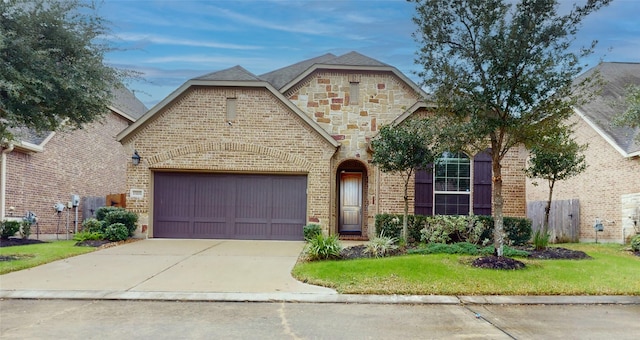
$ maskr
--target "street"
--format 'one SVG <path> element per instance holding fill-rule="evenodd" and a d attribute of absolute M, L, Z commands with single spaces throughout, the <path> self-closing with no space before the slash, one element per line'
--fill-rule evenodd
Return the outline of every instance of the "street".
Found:
<path fill-rule="evenodd" d="M 434 304 L 412 305 L 401 304 L 383 305 L 376 304 L 238 303 L 160 301 L 62 300 L 28 300 L 6 299 L 0 301 L 0 339 L 245 339 L 249 338 L 278 339 L 436 339 L 448 338 L 483 339 L 556 339 L 564 338 L 589 339 L 636 339 L 640 331 L 640 305 L 442 305 Z"/>

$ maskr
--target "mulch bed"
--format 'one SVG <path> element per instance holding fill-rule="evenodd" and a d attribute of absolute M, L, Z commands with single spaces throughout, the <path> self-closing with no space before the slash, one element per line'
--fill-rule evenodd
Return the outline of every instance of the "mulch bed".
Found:
<path fill-rule="evenodd" d="M 0 239 L 0 247 L 18 246 L 23 245 L 36 244 L 41 243 L 45 243 L 44 241 L 33 239 L 11 238 L 7 239 Z"/>
<path fill-rule="evenodd" d="M 550 247 L 543 250 L 535 250 L 532 248 L 524 248 L 520 249 L 529 252 L 528 258 L 537 259 L 572 259 L 576 260 L 583 259 L 590 259 L 592 258 L 582 251 L 577 251 L 559 247 Z M 493 256 L 486 256 L 475 259 L 472 263 L 474 267 L 507 270 L 523 269 L 526 265 L 522 262 L 508 257 Z M 365 252 L 365 245 L 358 245 L 342 249 L 340 254 L 342 259 L 370 258 L 371 256 Z M 406 250 L 398 250 L 388 256 L 401 255 L 406 254 Z"/>

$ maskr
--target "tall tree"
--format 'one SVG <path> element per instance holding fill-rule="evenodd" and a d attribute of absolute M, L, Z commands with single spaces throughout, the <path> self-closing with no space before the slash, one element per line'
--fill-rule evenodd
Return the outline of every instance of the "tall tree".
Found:
<path fill-rule="evenodd" d="M 547 202 L 545 208 L 545 212 L 542 230 L 542 235 L 546 236 L 548 232 L 550 211 L 554 187 L 557 181 L 561 181 L 576 176 L 586 169 L 585 157 L 583 153 L 587 146 L 579 144 L 572 139 L 571 134 L 571 130 L 567 127 L 561 126 L 556 134 L 546 136 L 536 145 L 531 148 L 531 156 L 529 160 L 529 165 L 526 171 L 527 175 L 532 178 L 540 178 L 546 180 L 549 188 L 549 193 Z"/>
<path fill-rule="evenodd" d="M 101 42 L 100 38 L 108 31 L 107 23 L 98 15 L 93 4 L 79 0 L 2 0 L 0 7 L 0 141 L 13 140 L 12 128 L 26 128 L 38 131 L 54 131 L 64 126 L 72 128 L 80 128 L 85 124 L 103 115 L 110 100 L 110 93 L 114 86 L 120 86 L 124 73 L 103 63 L 105 52 L 110 50 L 109 46 Z"/>
<path fill-rule="evenodd" d="M 424 69 L 417 74 L 422 78 L 424 86 L 432 90 L 441 114 L 453 114 L 460 122 L 450 130 L 459 147 L 467 144 L 481 151 L 489 144 L 491 148 L 493 183 L 494 244 L 497 256 L 502 256 L 504 242 L 502 181 L 502 159 L 511 148 L 522 143 L 531 146 L 569 115 L 576 99 L 572 94 L 572 81 L 584 68 L 579 62 L 580 57 L 591 54 L 596 43 L 577 52 L 572 51 L 571 45 L 583 19 L 591 13 L 608 4 L 612 0 L 589 0 L 582 6 L 575 5 L 567 14 L 559 14 L 557 0 L 520 0 L 514 5 L 509 0 L 408 0 L 416 3 L 414 21 L 419 27 L 413 36 L 420 45 L 416 61 Z"/>
<path fill-rule="evenodd" d="M 416 170 L 425 169 L 437 159 L 441 153 L 437 148 L 436 138 L 437 132 L 437 127 L 434 120 L 425 119 L 421 120 L 417 119 L 403 122 L 399 125 L 386 125 L 381 128 L 378 137 L 371 142 L 373 151 L 372 163 L 378 166 L 382 172 L 396 173 L 402 176 L 404 183 L 404 215 L 402 233 L 402 238 L 407 241 L 408 217 L 408 206 L 409 202 L 408 191 L 409 181 Z"/>

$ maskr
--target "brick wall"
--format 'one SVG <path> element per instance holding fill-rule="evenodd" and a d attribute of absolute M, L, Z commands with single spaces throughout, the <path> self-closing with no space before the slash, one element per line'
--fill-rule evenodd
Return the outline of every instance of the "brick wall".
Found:
<path fill-rule="evenodd" d="M 26 153 L 16 150 L 7 155 L 7 183 L 5 212 L 9 214 L 9 207 L 14 207 L 13 216 L 23 216 L 27 210 L 37 214 L 41 233 L 55 233 L 58 225 L 58 215 L 54 212 L 53 205 L 58 202 L 65 204 L 70 201 L 72 193 L 82 196 L 105 196 L 111 193 L 122 193 L 125 189 L 125 167 L 131 156 L 115 139 L 116 135 L 127 126 L 128 122 L 118 115 L 109 113 L 102 120 L 93 123 L 80 130 L 56 133 L 44 146 L 44 151 L 40 153 Z M 65 230 L 66 210 L 60 217 L 60 231 Z M 69 229 L 74 230 L 75 211 L 71 211 Z M 78 211 L 78 224 L 81 225 L 82 201 Z M 32 229 L 34 236 L 36 231 Z"/>
<path fill-rule="evenodd" d="M 144 189 L 144 196 L 140 199 L 127 198 L 128 208 L 140 215 L 142 224 L 149 224 L 150 237 L 153 235 L 153 203 L 150 198 L 152 194 L 152 170 L 195 170 L 208 172 L 243 173 L 308 174 L 307 217 L 309 221 L 319 223 L 327 230 L 330 223 L 330 160 L 336 149 L 265 88 L 223 88 L 191 87 L 181 96 L 156 114 L 154 119 L 130 137 L 123 141 L 125 148 L 131 152 L 136 149 L 142 158 L 141 164 L 137 166 L 129 165 L 127 169 L 127 188 Z M 237 117 L 229 125 L 226 118 L 226 98 L 237 98 Z"/>
<path fill-rule="evenodd" d="M 585 153 L 587 166 L 586 171 L 576 177 L 556 183 L 553 195 L 553 200 L 574 199 L 580 199 L 580 241 L 595 241 L 595 233 L 593 227 L 596 218 L 602 219 L 604 226 L 604 231 L 598 233 L 598 239 L 610 242 L 623 242 L 623 225 L 627 222 L 628 216 L 623 216 L 621 203 L 623 196 L 640 193 L 640 157 L 625 158 L 606 141 L 580 117 L 574 116 L 571 121 L 577 124 L 575 128 L 575 138 L 578 143 L 583 144 L 588 143 L 588 148 Z M 548 187 L 545 180 L 527 180 L 527 200 L 531 201 L 546 200 L 548 196 Z M 534 186 L 532 182 L 537 182 L 539 186 Z"/>

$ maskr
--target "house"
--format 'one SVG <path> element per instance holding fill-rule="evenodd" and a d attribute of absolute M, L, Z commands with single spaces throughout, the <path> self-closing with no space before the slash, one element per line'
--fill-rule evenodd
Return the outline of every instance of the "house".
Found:
<path fill-rule="evenodd" d="M 82 222 L 84 198 L 125 192 L 125 170 L 131 159 L 131 155 L 115 139 L 116 135 L 144 113 L 147 109 L 132 93 L 123 88 L 115 90 L 112 102 L 103 118 L 86 126 L 80 130 L 49 132 L 38 134 L 26 129 L 18 129 L 13 131 L 18 141 L 3 147 L 1 157 L 0 215 L 5 219 L 20 219 L 29 211 L 35 213 L 38 219 L 38 230 L 32 229 L 33 236 L 38 231 L 43 234 L 65 233 L 68 225 L 72 231 L 76 228 L 76 208 L 66 209 L 58 214 L 53 206 L 59 202 L 66 206 L 71 200 L 72 195 L 79 195 L 79 200 L 77 224 Z"/>
<path fill-rule="evenodd" d="M 598 71 L 603 81 L 603 89 L 586 103 L 575 107 L 570 122 L 575 124 L 574 138 L 580 144 L 589 144 L 585 154 L 587 169 L 578 176 L 556 183 L 553 194 L 553 200 L 579 199 L 580 211 L 579 241 L 592 242 L 597 238 L 594 226 L 597 220 L 603 224 L 603 230 L 597 234 L 598 241 L 622 243 L 635 233 L 640 213 L 640 143 L 637 137 L 640 133 L 640 129 L 615 126 L 612 122 L 613 118 L 626 110 L 625 93 L 629 85 L 640 85 L 640 63 L 628 63 L 602 62 L 575 80 L 580 81 Z M 527 201 L 547 200 L 548 189 L 545 185 L 533 186 L 534 180 L 527 180 Z"/>
<path fill-rule="evenodd" d="M 375 214 L 403 212 L 403 181 L 400 175 L 383 173 L 371 164 L 372 152 L 369 143 L 383 125 L 397 122 L 408 117 L 428 114 L 430 109 L 423 90 L 394 67 L 355 52 L 339 55 L 325 54 L 258 76 L 239 66 L 208 74 L 189 80 L 117 136 L 130 154 L 136 152 L 141 158 L 139 165 L 127 167 L 127 208 L 138 213 L 145 236 L 165 238 L 225 238 L 302 240 L 302 226 L 311 223 L 320 224 L 327 234 L 339 234 L 342 238 L 367 239 L 374 235 Z M 474 206 L 473 169 L 474 155 L 457 156 L 460 180 L 466 184 L 451 192 L 421 183 L 417 190 L 412 179 L 409 196 L 431 196 L 422 200 L 421 213 L 425 213 L 425 205 L 431 204 L 432 211 L 466 213 Z M 506 198 L 505 215 L 525 216 L 524 176 L 521 171 L 505 171 Z M 518 149 L 508 155 L 509 166 L 521 170 L 525 160 Z M 490 201 L 481 202 L 485 194 L 474 203 L 490 213 Z"/>

